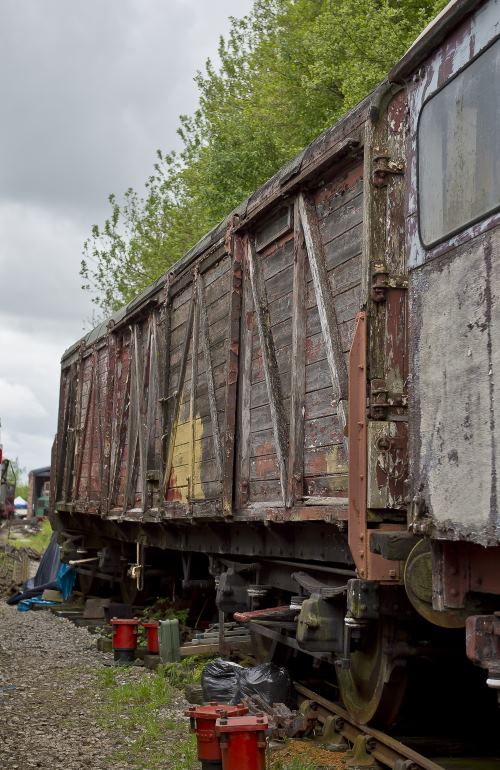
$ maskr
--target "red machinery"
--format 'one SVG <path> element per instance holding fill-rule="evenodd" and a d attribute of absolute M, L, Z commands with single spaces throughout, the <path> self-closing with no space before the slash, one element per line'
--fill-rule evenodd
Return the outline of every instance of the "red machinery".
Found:
<path fill-rule="evenodd" d="M 137 646 L 137 640 L 138 626 L 140 622 L 137 618 L 114 618 L 110 621 L 113 628 L 113 648 L 115 661 L 122 663 L 128 663 L 134 660 L 135 653 Z"/>
<path fill-rule="evenodd" d="M 151 621 L 149 622 L 143 622 L 142 625 L 147 631 L 148 647 L 148 654 L 159 654 L 159 642 L 158 637 L 159 621 Z"/>
<path fill-rule="evenodd" d="M 190 717 L 191 729 L 197 736 L 198 758 L 202 765 L 202 770 L 222 770 L 222 757 L 219 739 L 216 733 L 216 724 L 220 717 L 227 719 L 227 717 L 236 718 L 247 714 L 249 709 L 241 704 L 235 705 L 228 705 L 215 702 L 211 702 L 202 706 L 192 706 L 184 713 Z"/>
<path fill-rule="evenodd" d="M 216 733 L 219 738 L 223 764 L 223 770 L 265 770 L 266 765 L 265 754 L 266 745 L 265 732 L 268 727 L 268 718 L 263 714 L 251 715 L 247 714 L 242 716 L 228 718 L 230 714 L 226 713 L 216 721 Z"/>

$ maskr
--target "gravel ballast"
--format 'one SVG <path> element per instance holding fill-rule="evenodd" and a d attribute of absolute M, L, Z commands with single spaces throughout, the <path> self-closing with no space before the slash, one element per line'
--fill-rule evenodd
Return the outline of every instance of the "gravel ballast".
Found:
<path fill-rule="evenodd" d="M 112 757 L 121 746 L 122 739 L 112 729 L 100 726 L 99 713 L 105 694 L 98 688 L 97 673 L 113 656 L 97 652 L 94 638 L 85 628 L 79 628 L 47 611 L 18 612 L 16 608 L 0 603 L 0 766 L 14 770 L 41 768 L 46 770 L 132 770 L 138 765 L 112 761 Z"/>

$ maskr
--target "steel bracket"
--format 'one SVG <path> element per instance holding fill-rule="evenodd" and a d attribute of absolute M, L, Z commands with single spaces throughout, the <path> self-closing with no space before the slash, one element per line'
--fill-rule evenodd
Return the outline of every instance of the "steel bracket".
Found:
<path fill-rule="evenodd" d="M 394 175 L 404 175 L 405 171 L 405 162 L 400 158 L 393 159 L 386 149 L 378 149 L 373 157 L 372 164 L 372 182 L 374 186 L 378 188 L 387 186 L 388 182 L 388 177 Z"/>

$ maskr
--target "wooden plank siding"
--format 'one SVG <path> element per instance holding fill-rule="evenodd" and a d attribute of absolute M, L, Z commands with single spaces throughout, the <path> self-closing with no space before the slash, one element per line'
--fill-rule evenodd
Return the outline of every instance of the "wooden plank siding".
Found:
<path fill-rule="evenodd" d="M 344 517 L 347 492 L 347 449 L 343 416 L 346 366 L 360 304 L 363 165 L 358 158 L 324 174 L 320 182 L 271 209 L 244 232 L 238 231 L 238 217 L 228 221 L 226 231 L 192 260 L 171 271 L 114 323 L 89 337 L 89 342 L 74 348 L 63 365 L 58 440 L 57 497 L 62 508 L 117 518 L 148 520 L 202 517 L 263 518 L 281 508 L 290 519 Z"/>
<path fill-rule="evenodd" d="M 361 273 L 362 164 L 358 163 L 316 190 L 310 198 L 310 216 L 314 217 L 324 267 L 315 284 L 305 243 L 298 198 L 290 231 L 265 247 L 257 255 L 261 277 L 260 300 L 267 312 L 270 335 L 279 383 L 278 395 L 282 421 L 288 429 L 287 483 L 286 506 L 310 504 L 347 496 L 347 460 L 344 431 L 345 418 L 339 422 L 338 402 L 347 396 L 347 359 L 354 331 L 355 317 L 359 309 Z M 247 311 L 246 332 L 251 348 L 250 362 L 240 369 L 240 388 L 249 395 L 239 408 L 248 410 L 248 420 L 243 413 L 240 419 L 247 426 L 239 456 L 240 460 L 248 463 L 248 469 L 239 472 L 248 483 L 247 506 L 283 505 L 282 449 L 277 445 L 276 408 L 276 392 L 271 396 L 257 320 L 250 322 Z M 342 391 L 333 383 L 328 358 L 328 346 L 332 346 L 332 335 L 338 338 L 337 365 L 342 373 Z M 331 303 L 329 326 L 321 320 L 325 300 Z M 296 253 L 303 253 L 303 267 L 297 264 Z M 318 308 L 318 293 L 323 292 L 323 309 Z M 255 316 L 255 295 L 252 310 Z M 246 273 L 244 281 L 252 280 Z"/>

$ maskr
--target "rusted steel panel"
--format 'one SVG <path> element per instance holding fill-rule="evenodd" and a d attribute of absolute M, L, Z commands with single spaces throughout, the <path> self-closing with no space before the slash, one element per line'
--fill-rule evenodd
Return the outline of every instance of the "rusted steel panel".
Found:
<path fill-rule="evenodd" d="M 390 510 L 406 508 L 408 471 L 407 434 L 407 423 L 381 420 L 373 420 L 368 423 L 368 485 L 367 502 L 368 508 Z"/>
<path fill-rule="evenodd" d="M 497 229 L 437 260 L 433 260 L 415 272 L 411 283 L 412 379 L 412 407 L 411 440 L 412 480 L 415 499 L 414 516 L 414 531 L 425 533 L 439 532 L 440 536 L 451 539 L 464 538 L 486 545 L 494 545 L 500 538 L 499 502 L 500 498 L 500 467 L 497 449 L 497 441 L 500 413 L 495 394 L 500 388 L 500 317 L 493 310 L 500 300 L 500 230 Z"/>
<path fill-rule="evenodd" d="M 348 540 L 350 549 L 360 577 L 368 579 L 394 582 L 401 578 L 401 564 L 388 561 L 378 554 L 372 553 L 370 546 L 371 531 L 368 526 L 367 509 L 367 489 L 368 485 L 367 466 L 368 424 L 366 402 L 367 378 L 367 327 L 365 312 L 358 315 L 356 330 L 350 355 L 349 376 L 349 436 L 350 440 L 349 495 L 349 515 Z M 383 529 L 398 529 L 393 525 L 381 525 Z"/>
<path fill-rule="evenodd" d="M 410 469 L 412 508 L 412 526 L 414 531 L 449 540 L 466 539 L 489 547 L 500 541 L 500 516 L 498 507 L 500 468 L 497 448 L 498 426 L 500 419 L 496 396 L 500 387 L 499 315 L 497 311 L 499 296 L 500 217 L 495 213 L 428 248 L 421 242 L 418 225 L 419 215 L 417 153 L 418 121 L 424 102 L 448 83 L 475 57 L 485 50 L 498 33 L 500 15 L 497 2 L 484 2 L 448 34 L 442 45 L 422 61 L 418 78 L 408 86 L 410 137 L 407 158 L 409 173 L 406 212 L 407 251 L 410 270 L 409 323 L 411 383 L 410 394 Z M 484 151 L 488 157 L 486 146 L 477 146 L 475 152 Z"/>

